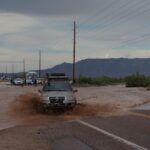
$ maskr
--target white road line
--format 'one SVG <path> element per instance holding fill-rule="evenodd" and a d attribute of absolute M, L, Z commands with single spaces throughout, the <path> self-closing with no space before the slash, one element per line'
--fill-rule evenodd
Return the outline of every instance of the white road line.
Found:
<path fill-rule="evenodd" d="M 86 122 L 79 120 L 77 120 L 77 122 L 88 127 L 93 129 L 104 134 L 105 135 L 106 135 L 116 140 L 118 140 L 118 141 L 126 144 L 137 150 L 148 150 L 148 149 L 138 145 L 134 143 L 120 137 L 111 133 L 106 131 L 106 130 L 101 129 Z"/>
<path fill-rule="evenodd" d="M 130 112 L 130 114 L 136 116 L 145 118 L 150 119 L 150 115 L 148 115 L 138 112 Z"/>

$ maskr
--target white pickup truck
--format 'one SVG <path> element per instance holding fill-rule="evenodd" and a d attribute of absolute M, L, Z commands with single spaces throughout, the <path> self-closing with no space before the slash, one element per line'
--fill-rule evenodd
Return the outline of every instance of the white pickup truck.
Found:
<path fill-rule="evenodd" d="M 56 74 L 51 74 L 53 75 L 49 76 L 47 81 L 43 87 L 42 90 L 39 90 L 41 98 L 41 105 L 46 109 L 53 109 L 58 108 L 71 109 L 75 107 L 76 103 L 77 103 L 76 98 L 74 93 L 78 91 L 77 90 L 73 90 L 72 86 L 69 81 L 69 78 L 67 76 L 60 74 L 62 75 Z"/>

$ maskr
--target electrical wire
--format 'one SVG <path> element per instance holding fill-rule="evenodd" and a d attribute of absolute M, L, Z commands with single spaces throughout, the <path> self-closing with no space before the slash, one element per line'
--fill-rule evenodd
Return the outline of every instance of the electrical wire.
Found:
<path fill-rule="evenodd" d="M 103 30 L 109 25 L 113 26 L 112 25 L 114 21 L 115 26 L 116 24 L 120 24 L 122 21 L 126 21 L 133 18 L 134 17 L 135 19 L 135 17 L 146 13 L 150 11 L 150 9 L 145 9 L 144 5 L 145 6 L 146 4 L 146 6 L 148 5 L 149 7 L 149 3 L 146 3 L 146 1 L 143 3 L 139 2 L 134 5 L 134 8 L 136 5 L 136 9 L 132 9 L 132 11 L 126 11 L 129 13 L 125 14 L 124 13 L 121 17 L 120 15 L 118 22 L 115 21 L 113 17 L 113 19 L 110 23 L 109 21 L 109 24 L 106 24 L 104 28 L 103 26 Z M 123 46 L 124 45 L 130 44 L 138 42 L 149 39 L 150 37 L 149 33 L 148 35 L 146 34 L 147 35 L 143 35 L 142 37 L 127 41 L 123 41 L 121 45 Z M 129 14 L 132 12 L 132 15 Z M 117 17 L 116 19 L 118 19 Z M 131 8 L 131 5 L 130 6 Z"/>
<path fill-rule="evenodd" d="M 100 9 L 84 20 L 77 26 L 77 28 L 81 28 L 83 26 L 88 22 L 96 18 L 97 15 L 102 12 L 102 13 L 106 10 L 108 10 L 108 8 L 112 8 L 115 4 L 116 6 L 116 2 L 122 1 L 120 0 L 114 0 L 110 3 L 107 3 L 109 4 L 105 6 L 101 9 Z"/>
<path fill-rule="evenodd" d="M 123 11 L 121 10 L 122 11 L 122 15 L 120 15 L 121 13 L 118 15 L 120 16 L 114 15 L 110 20 L 109 17 L 112 15 L 106 16 L 108 17 L 108 20 L 104 21 L 106 22 L 95 24 L 93 28 L 91 28 L 91 30 L 88 30 L 86 31 L 90 33 L 94 31 L 93 30 L 97 30 L 99 26 L 103 25 L 100 29 L 99 27 L 99 31 L 103 30 L 108 27 L 110 26 L 111 28 L 113 24 L 115 25 L 119 23 L 119 24 L 123 21 L 129 20 L 128 19 L 128 18 L 132 19 L 131 18 L 136 16 L 140 14 L 137 14 L 133 16 L 133 12 L 134 13 L 138 12 L 143 5 L 143 8 L 146 4 L 147 5 L 147 3 L 145 4 L 146 3 L 140 2 L 141 3 L 137 2 L 136 4 L 133 3 L 132 5 L 130 3 L 130 7 L 129 7 Z M 149 9 L 147 10 L 143 10 L 144 14 L 146 12 L 144 11 L 149 11 Z M 119 11 L 122 7 L 123 8 L 124 5 L 119 8 L 118 7 Z M 136 9 L 134 10 L 133 8 L 135 7 Z M 132 8 L 132 9 L 130 12 L 129 10 Z M 133 4 L 135 5 L 133 6 L 132 6 Z M 108 24 L 107 21 L 108 21 L 109 21 Z M 138 5 L 138 9 L 137 7 Z M 126 13 L 127 11 L 127 15 Z M 96 32 L 97 34 L 97 31 Z"/>

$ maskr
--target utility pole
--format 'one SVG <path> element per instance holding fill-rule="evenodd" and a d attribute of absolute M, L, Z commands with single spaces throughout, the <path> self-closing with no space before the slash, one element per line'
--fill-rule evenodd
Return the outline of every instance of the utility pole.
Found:
<path fill-rule="evenodd" d="M 12 77 L 14 77 L 14 64 L 12 64 Z"/>
<path fill-rule="evenodd" d="M 7 68 L 7 64 L 6 66 L 6 71 L 5 75 L 7 78 L 7 72 L 8 74 Z"/>
<path fill-rule="evenodd" d="M 39 79 L 41 76 L 41 50 L 39 50 Z"/>
<path fill-rule="evenodd" d="M 23 60 L 23 74 L 25 85 L 26 83 L 26 70 L 25 61 L 25 57 Z"/>
<path fill-rule="evenodd" d="M 75 61 L 76 47 L 76 23 L 74 20 L 74 28 L 73 33 L 74 31 L 73 38 L 74 36 L 73 41 L 73 83 L 77 82 L 76 81 L 76 74 L 75 65 Z"/>

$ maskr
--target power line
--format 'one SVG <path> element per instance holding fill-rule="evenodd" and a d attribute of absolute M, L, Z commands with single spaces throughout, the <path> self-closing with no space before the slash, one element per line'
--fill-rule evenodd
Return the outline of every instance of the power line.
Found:
<path fill-rule="evenodd" d="M 128 20 L 132 19 L 134 16 L 134 18 L 146 12 L 150 11 L 150 9 L 144 10 L 140 9 L 141 5 L 138 9 L 139 11 L 138 10 L 136 14 L 136 11 L 133 11 L 134 14 L 130 15 L 131 12 L 129 12 L 125 15 L 123 16 L 119 16 L 121 17 L 116 20 L 118 21 L 115 21 L 115 20 L 108 24 L 107 24 L 102 28 L 101 29 L 101 34 L 103 30 L 104 33 L 106 27 L 107 28 L 109 26 L 111 26 L 112 28 L 112 23 L 114 27 L 114 25 L 119 25 L 119 24 L 127 21 Z M 106 29 L 107 31 L 108 33 L 108 29 Z M 140 11 L 141 10 L 143 11 Z"/>
<path fill-rule="evenodd" d="M 118 46 L 114 47 L 115 48 L 119 48 L 129 46 L 129 45 L 139 43 L 145 40 L 149 40 L 150 38 L 150 34 L 146 34 L 138 38 L 132 40 L 128 40 L 121 42 L 122 43 Z"/>
<path fill-rule="evenodd" d="M 123 15 L 115 17 L 117 18 L 115 19 L 114 21 L 114 19 L 103 27 L 104 28 L 105 28 L 109 25 L 111 25 L 111 28 L 113 23 L 116 24 L 121 23 L 123 21 L 127 21 L 125 20 L 130 19 L 132 18 L 140 15 L 149 11 L 150 11 L 150 9 L 145 9 L 145 7 L 143 6 L 148 5 L 149 7 L 148 2 L 147 4 L 145 0 L 144 4 L 143 2 L 141 6 L 141 2 L 136 3 L 136 5 L 134 5 L 134 8 L 136 8 L 136 9 L 132 9 L 132 11 L 128 11 L 125 9 L 127 13 L 123 14 Z M 131 39 L 128 43 L 128 41 L 125 41 L 125 44 L 134 42 L 134 44 L 137 40 L 138 42 L 149 38 L 150 35 L 144 35 L 143 37 L 142 35 L 142 39 L 140 36 L 140 39 L 134 39 L 132 42 Z M 117 19 L 118 21 L 119 22 L 115 21 L 115 20 Z M 131 4 L 129 8 L 128 6 L 128 10 L 131 6 Z M 141 9 L 142 6 L 144 9 Z M 105 29 L 101 30 L 102 31 L 105 31 L 103 30 Z M 103 32 L 99 32 L 101 33 Z M 108 32 L 108 29 L 107 30 Z"/>
<path fill-rule="evenodd" d="M 139 13 L 145 13 L 146 12 L 150 10 L 150 9 L 144 10 L 143 10 L 140 12 L 139 11 L 141 7 L 147 5 L 144 3 L 143 2 L 141 6 L 141 2 L 139 3 L 138 1 L 135 5 L 134 3 L 134 7 L 132 6 L 133 4 L 131 5 L 129 5 L 131 6 L 123 11 L 126 13 L 121 12 L 124 14 L 120 15 L 119 13 L 119 16 L 116 16 L 116 15 L 111 18 L 111 20 L 110 20 L 108 16 L 108 21 L 111 21 L 109 22 L 107 24 L 107 19 L 106 22 L 105 20 L 106 24 L 103 23 L 105 22 L 97 24 L 92 28 L 94 30 L 95 28 L 96 30 L 98 26 L 104 24 L 103 27 L 102 26 L 99 30 L 103 31 L 103 30 L 109 26 L 113 27 L 112 26 L 112 24 L 117 24 L 122 22 L 123 21 L 127 21 L 125 20 L 130 19 L 139 15 Z M 91 33 L 93 31 L 91 30 L 89 30 L 87 31 Z M 127 10 L 130 8 L 132 8 L 132 9 L 131 11 Z M 135 11 L 133 8 L 136 8 Z M 136 15 L 137 10 L 138 12 Z M 134 15 L 132 14 L 135 13 Z M 138 9 L 137 7 L 138 5 Z M 108 32 L 108 29 L 107 30 Z"/>
<path fill-rule="evenodd" d="M 0 60 L 0 63 L 12 63 L 10 64 L 15 63 L 22 63 L 22 61 L 14 61 L 4 60 Z"/>
<path fill-rule="evenodd" d="M 81 22 L 77 27 L 78 28 L 79 28 L 90 20 L 90 21 L 94 19 L 95 19 L 96 16 L 100 13 L 106 11 L 104 10 L 109 10 L 107 9 L 111 7 L 112 8 L 116 3 L 114 2 L 118 1 L 122 1 L 120 0 L 113 0 L 112 2 L 105 6 L 101 9 L 100 9 L 90 16 Z"/>
<path fill-rule="evenodd" d="M 94 28 L 93 26 L 93 22 L 92 24 L 89 24 L 89 28 L 90 30 L 93 29 L 98 26 L 103 25 L 106 21 L 107 23 L 107 20 L 111 21 L 110 20 L 114 20 L 114 18 L 112 18 L 112 16 L 115 17 L 117 16 L 115 15 L 117 11 L 116 10 L 116 9 L 119 10 L 121 9 L 121 12 L 123 7 L 124 9 L 126 5 L 127 7 L 129 3 L 127 2 L 129 1 L 124 1 L 126 2 L 120 5 L 119 6 L 119 7 L 115 9 L 114 6 L 114 5 L 109 8 L 105 9 L 103 13 L 104 15 L 105 16 L 100 15 L 98 19 L 98 16 L 94 15 L 96 16 L 92 16 L 95 18 L 100 20 L 99 21 L 101 21 L 101 23 L 98 23 L 94 24 Z M 111 9 L 112 9 L 112 11 L 107 11 Z M 115 5 L 116 7 L 116 3 L 114 3 Z M 105 20 L 103 22 L 101 20 Z M 134 2 L 133 0 L 132 2 Z M 104 13 L 105 11 L 105 15 Z M 110 18 L 111 16 L 111 19 Z"/>

